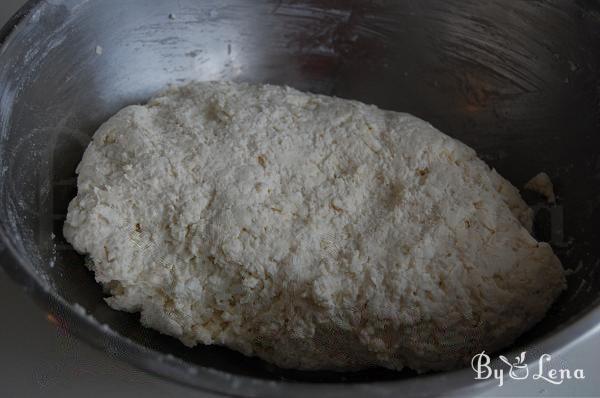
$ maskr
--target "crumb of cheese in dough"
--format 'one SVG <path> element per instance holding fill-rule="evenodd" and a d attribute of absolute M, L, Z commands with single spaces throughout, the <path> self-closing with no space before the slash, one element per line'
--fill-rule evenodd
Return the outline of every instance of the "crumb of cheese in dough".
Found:
<path fill-rule="evenodd" d="M 549 176 L 545 173 L 541 172 L 526 183 L 524 187 L 526 189 L 540 194 L 544 196 L 549 203 L 555 203 L 556 201 L 553 184 Z"/>
<path fill-rule="evenodd" d="M 540 320 L 566 284 L 562 265 L 549 246 L 530 236 L 531 212 L 512 185 L 482 162 L 473 150 L 412 115 L 381 110 L 355 101 L 303 93 L 286 87 L 209 82 L 168 89 L 143 106 L 128 106 L 98 129 L 78 168 L 78 195 L 70 204 L 63 234 L 80 253 L 89 254 L 94 275 L 111 296 L 107 301 L 114 309 L 141 313 L 142 324 L 176 337 L 188 345 L 217 343 L 287 368 L 347 370 L 375 366 L 423 371 L 462 366 L 475 352 L 500 350 Z"/>

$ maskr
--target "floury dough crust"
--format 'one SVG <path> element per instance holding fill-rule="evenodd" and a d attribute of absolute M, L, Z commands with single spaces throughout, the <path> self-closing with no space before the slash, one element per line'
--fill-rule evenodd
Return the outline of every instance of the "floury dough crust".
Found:
<path fill-rule="evenodd" d="M 63 234 L 80 253 L 89 254 L 97 281 L 113 296 L 106 300 L 115 309 L 141 313 L 142 323 L 189 344 L 221 344 L 285 367 L 305 369 L 355 369 L 377 365 L 394 369 L 407 367 L 421 371 L 452 368 L 464 364 L 475 352 L 500 350 L 541 319 L 565 285 L 563 267 L 548 244 L 538 242 L 529 234 L 532 214 L 514 187 L 482 162 L 471 149 L 411 115 L 381 110 L 358 102 L 304 93 L 285 87 L 210 82 L 169 89 L 143 106 L 129 106 L 98 129 L 78 168 L 78 194 L 69 207 Z"/>

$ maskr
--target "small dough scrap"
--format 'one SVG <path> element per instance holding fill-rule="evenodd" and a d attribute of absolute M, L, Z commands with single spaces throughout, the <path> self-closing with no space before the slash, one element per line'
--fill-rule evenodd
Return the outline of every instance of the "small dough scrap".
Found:
<path fill-rule="evenodd" d="M 545 172 L 541 172 L 526 183 L 524 187 L 526 189 L 540 194 L 545 197 L 548 203 L 555 203 L 556 201 L 553 184 L 549 176 Z"/>
<path fill-rule="evenodd" d="M 141 313 L 141 322 L 192 346 L 199 343 L 223 345 L 286 368 L 350 370 L 376 366 L 420 371 L 450 369 L 466 364 L 475 352 L 501 350 L 541 319 L 565 286 L 564 270 L 549 244 L 537 242 L 530 234 L 531 212 L 516 188 L 480 160 L 473 149 L 445 135 L 426 122 L 408 114 L 386 111 L 354 101 L 304 93 L 285 87 L 207 81 L 168 89 L 143 106 L 127 106 L 98 129 L 78 168 L 78 194 L 69 207 L 63 234 L 77 251 L 92 258 L 88 264 L 111 297 L 106 302 L 115 309 Z"/>

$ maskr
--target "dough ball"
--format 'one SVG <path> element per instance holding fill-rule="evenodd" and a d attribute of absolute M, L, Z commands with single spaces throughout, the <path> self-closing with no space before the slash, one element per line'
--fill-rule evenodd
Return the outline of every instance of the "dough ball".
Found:
<path fill-rule="evenodd" d="M 143 106 L 129 106 L 98 129 L 78 168 L 78 195 L 70 205 L 63 233 L 76 250 L 91 257 L 95 277 L 112 296 L 106 301 L 115 309 L 141 313 L 141 323 L 189 344 L 220 344 L 287 368 L 348 370 L 375 366 L 422 371 L 462 366 L 475 352 L 500 350 L 541 319 L 565 285 L 563 267 L 548 244 L 537 242 L 530 234 L 531 212 L 512 185 L 483 163 L 473 150 L 412 115 L 381 110 L 355 101 L 303 93 L 286 87 L 209 82 L 168 89 Z"/>

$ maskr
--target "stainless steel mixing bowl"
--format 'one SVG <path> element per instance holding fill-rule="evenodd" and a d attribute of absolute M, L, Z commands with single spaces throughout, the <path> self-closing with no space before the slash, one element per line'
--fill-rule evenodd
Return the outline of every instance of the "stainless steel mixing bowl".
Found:
<path fill-rule="evenodd" d="M 560 206 L 539 210 L 537 234 L 550 239 L 566 267 L 572 270 L 568 288 L 544 321 L 520 339 L 512 349 L 555 353 L 586 338 L 599 321 L 600 255 L 600 2 L 593 0 L 464 1 L 412 0 L 398 1 L 301 0 L 31 0 L 0 32 L 0 210 L 1 262 L 5 269 L 66 327 L 85 340 L 147 370 L 198 388 L 240 396 L 349 396 L 367 394 L 374 396 L 424 395 L 472 392 L 487 385 L 474 382 L 471 369 L 427 375 L 376 369 L 353 373 L 285 371 L 221 347 L 186 348 L 175 340 L 140 327 L 137 316 L 113 311 L 102 301 L 103 293 L 76 253 L 64 241 L 61 231 L 67 204 L 75 196 L 75 168 L 93 132 L 102 122 L 126 104 L 142 102 L 167 84 L 193 79 L 218 79 L 285 84 L 301 89 L 374 103 L 383 108 L 413 113 L 475 148 L 481 156 L 517 186 L 542 170 L 554 177 Z M 544 229 L 550 219 L 553 230 Z"/>

